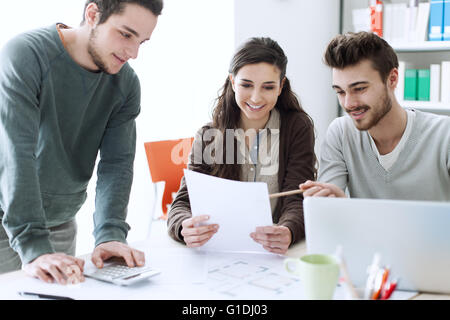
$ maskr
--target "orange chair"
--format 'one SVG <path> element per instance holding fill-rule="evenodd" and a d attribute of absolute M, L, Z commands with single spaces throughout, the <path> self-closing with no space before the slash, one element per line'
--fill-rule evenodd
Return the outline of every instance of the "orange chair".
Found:
<path fill-rule="evenodd" d="M 179 188 L 181 180 L 183 176 L 183 169 L 187 167 L 188 156 L 192 147 L 193 137 L 183 139 L 148 142 L 144 143 L 147 158 L 151 177 L 153 183 L 165 181 L 165 185 L 162 200 L 162 210 L 163 214 L 160 217 L 160 219 L 167 219 L 168 208 L 172 201 L 172 193 L 177 192 Z"/>

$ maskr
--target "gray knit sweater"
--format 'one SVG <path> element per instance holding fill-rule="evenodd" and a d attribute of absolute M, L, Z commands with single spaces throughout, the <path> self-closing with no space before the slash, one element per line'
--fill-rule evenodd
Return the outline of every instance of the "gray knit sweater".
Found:
<path fill-rule="evenodd" d="M 371 146 L 368 132 L 357 130 L 350 117 L 346 116 L 335 119 L 329 127 L 321 150 L 318 181 L 335 184 L 344 190 L 347 186 L 350 197 L 358 198 L 372 198 L 441 201 L 450 201 L 450 117 L 442 116 L 413 110 L 416 114 L 411 134 L 394 165 L 387 171 L 381 166 Z"/>

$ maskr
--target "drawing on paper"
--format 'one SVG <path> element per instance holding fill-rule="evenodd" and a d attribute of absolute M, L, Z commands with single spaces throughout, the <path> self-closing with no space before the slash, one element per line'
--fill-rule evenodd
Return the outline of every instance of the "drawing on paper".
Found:
<path fill-rule="evenodd" d="M 285 292 L 300 281 L 296 278 L 280 274 L 274 271 L 269 267 L 257 264 L 252 264 L 243 260 L 238 260 L 231 263 L 227 263 L 211 268 L 208 272 L 208 283 L 210 289 L 221 293 L 231 297 L 235 297 L 239 295 L 248 294 L 260 293 L 264 292 L 264 295 L 271 294 L 275 297 Z"/>

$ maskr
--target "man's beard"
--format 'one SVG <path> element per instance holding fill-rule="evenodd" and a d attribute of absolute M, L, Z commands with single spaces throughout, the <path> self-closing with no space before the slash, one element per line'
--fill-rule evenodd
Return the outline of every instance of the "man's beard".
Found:
<path fill-rule="evenodd" d="M 365 131 L 370 129 L 378 124 L 381 119 L 391 110 L 392 106 L 392 102 L 388 95 L 387 87 L 383 95 L 380 108 L 376 108 L 374 112 L 372 114 L 372 118 L 369 123 L 365 124 L 361 123 L 363 122 L 354 121 L 356 128 L 361 131 Z M 359 107 L 362 109 L 366 108 L 374 110 L 374 108 L 370 108 L 370 107 L 366 105 Z"/>
<path fill-rule="evenodd" d="M 95 42 L 96 36 L 97 34 L 96 29 L 93 29 L 90 34 L 88 44 L 88 52 L 94 63 L 99 69 L 100 72 L 105 72 L 103 73 L 111 74 L 106 65 L 102 59 L 96 48 Z"/>

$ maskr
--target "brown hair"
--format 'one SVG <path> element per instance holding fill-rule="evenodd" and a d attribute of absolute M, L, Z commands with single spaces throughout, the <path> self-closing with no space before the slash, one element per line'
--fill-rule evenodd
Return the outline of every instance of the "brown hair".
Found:
<path fill-rule="evenodd" d="M 236 75 L 240 69 L 246 65 L 265 62 L 275 66 L 280 70 L 280 82 L 285 79 L 281 93 L 278 98 L 275 107 L 280 113 L 293 112 L 298 112 L 304 114 L 310 121 L 313 126 L 313 121 L 303 109 L 295 93 L 291 89 L 290 81 L 285 77 L 288 60 L 282 49 L 277 42 L 267 37 L 255 38 L 250 39 L 240 47 L 233 57 L 229 67 L 229 74 Z M 227 144 L 227 139 L 232 138 L 225 134 L 225 129 L 237 129 L 238 127 L 241 113 L 236 101 L 230 78 L 228 76 L 222 88 L 215 107 L 213 111 L 213 122 L 212 127 L 218 129 L 222 132 L 223 142 L 223 164 L 213 164 L 210 173 L 215 176 L 235 180 L 240 180 L 240 166 L 237 160 L 237 143 Z M 226 145 L 234 145 L 234 152 L 235 160 L 232 165 L 226 163 Z"/>
<path fill-rule="evenodd" d="M 373 68 L 378 71 L 384 83 L 393 68 L 398 68 L 398 58 L 392 47 L 383 39 L 374 33 L 366 32 L 360 32 L 356 33 L 350 32 L 345 34 L 336 36 L 329 44 L 324 55 L 324 62 L 330 67 L 338 69 L 342 69 L 348 66 L 353 66 L 366 59 L 372 62 Z"/>
<path fill-rule="evenodd" d="M 87 0 L 85 4 L 84 12 L 86 11 L 87 6 L 91 3 L 95 3 L 97 6 L 100 13 L 99 24 L 106 22 L 110 16 L 114 14 L 118 14 L 122 13 L 124 9 L 126 4 L 136 4 L 141 6 L 151 11 L 155 16 L 159 16 L 161 14 L 163 7 L 163 0 Z M 84 13 L 83 15 L 83 19 L 80 25 L 83 25 L 85 21 Z"/>

